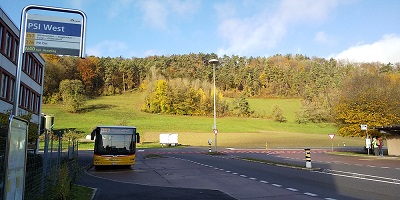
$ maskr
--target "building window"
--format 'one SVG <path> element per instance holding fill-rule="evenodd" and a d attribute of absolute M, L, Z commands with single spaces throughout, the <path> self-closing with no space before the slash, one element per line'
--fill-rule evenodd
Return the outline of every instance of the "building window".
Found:
<path fill-rule="evenodd" d="M 6 39 L 5 43 L 4 52 L 9 58 L 11 58 L 12 42 L 13 38 L 11 34 L 7 31 L 6 34 Z"/>
<path fill-rule="evenodd" d="M 1 81 L 1 89 L 0 93 L 2 98 L 6 99 L 7 98 L 8 88 L 9 80 L 9 76 L 7 74 L 3 73 L 2 72 Z"/>
<path fill-rule="evenodd" d="M 26 88 L 25 89 L 24 102 L 24 106 L 25 108 L 29 108 L 29 104 L 30 94 L 30 90 Z"/>
<path fill-rule="evenodd" d="M 3 38 L 3 29 L 4 29 L 2 25 L 0 23 L 0 50 L 1 50 Z"/>
<path fill-rule="evenodd" d="M 19 48 L 19 44 L 17 40 L 16 39 L 14 43 L 13 60 L 16 64 L 17 63 L 18 57 Z"/>
<path fill-rule="evenodd" d="M 28 60 L 27 71 L 28 69 L 27 74 L 30 75 L 31 75 L 33 63 L 31 62 L 33 62 L 33 58 L 30 56 L 28 56 Z"/>
<path fill-rule="evenodd" d="M 31 92 L 31 95 L 29 105 L 29 109 L 33 111 L 34 109 L 35 101 L 36 97 L 35 99 L 36 96 L 34 92 Z"/>
<path fill-rule="evenodd" d="M 26 56 L 27 58 L 26 53 L 23 54 L 23 58 L 22 61 L 23 59 L 22 63 L 23 61 L 22 66 L 22 71 L 27 71 L 27 67 L 26 62 L 27 64 L 26 59 L 27 59 Z"/>
<path fill-rule="evenodd" d="M 36 62 L 34 62 L 33 69 L 33 77 L 31 77 L 35 80 L 37 80 L 37 72 L 38 68 L 37 70 L 38 67 L 38 63 Z"/>
<path fill-rule="evenodd" d="M 23 85 L 21 85 L 20 88 L 20 92 L 18 105 L 22 106 L 22 101 L 24 97 L 23 95 L 24 93 L 24 89 L 25 89 Z"/>
<path fill-rule="evenodd" d="M 40 65 L 39 64 L 38 71 L 38 75 L 37 80 L 40 85 L 42 84 L 42 75 L 43 67 Z"/>
<path fill-rule="evenodd" d="M 14 102 L 15 88 L 15 79 L 11 78 L 10 90 L 10 94 L 9 99 L 11 102 Z"/>
<path fill-rule="evenodd" d="M 37 94 L 36 102 L 35 113 L 39 113 L 41 104 L 41 98 L 40 97 L 42 96 L 38 95 Z"/>

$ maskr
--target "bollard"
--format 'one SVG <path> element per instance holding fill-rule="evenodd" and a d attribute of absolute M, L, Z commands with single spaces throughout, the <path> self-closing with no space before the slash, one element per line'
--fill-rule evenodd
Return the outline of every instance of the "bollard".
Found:
<path fill-rule="evenodd" d="M 266 141 L 266 145 L 265 146 L 267 151 L 268 149 L 268 143 Z"/>
<path fill-rule="evenodd" d="M 211 145 L 209 145 L 209 153 L 211 153 Z"/>
<path fill-rule="evenodd" d="M 305 154 L 306 162 L 306 168 L 311 168 L 312 166 L 311 161 L 311 157 L 310 153 L 311 155 L 311 150 L 309 149 L 304 149 L 305 151 L 306 156 Z"/>

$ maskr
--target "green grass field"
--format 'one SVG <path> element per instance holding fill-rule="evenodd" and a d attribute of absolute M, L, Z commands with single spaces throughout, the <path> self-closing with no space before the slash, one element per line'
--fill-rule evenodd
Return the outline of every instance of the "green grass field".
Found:
<path fill-rule="evenodd" d="M 43 112 L 47 114 L 51 114 L 55 116 L 54 129 L 75 128 L 85 134 L 90 134 L 91 130 L 98 125 L 128 125 L 137 127 L 137 131 L 141 133 L 142 142 L 147 143 L 158 143 L 160 133 L 179 133 L 179 143 L 183 145 L 200 146 L 207 146 L 208 139 L 214 139 L 214 135 L 212 130 L 213 120 L 212 116 L 207 117 L 193 116 L 179 116 L 152 114 L 144 113 L 139 111 L 144 99 L 143 93 L 134 92 L 121 95 L 113 96 L 106 96 L 88 101 L 83 111 L 79 114 L 67 113 L 62 105 L 43 105 Z M 224 147 L 243 148 L 265 148 L 266 142 L 270 148 L 299 147 L 329 147 L 333 144 L 327 134 L 336 133 L 336 127 L 331 124 L 296 124 L 294 112 L 300 109 L 300 100 L 296 99 L 248 99 L 251 108 L 256 114 L 264 116 L 264 118 L 250 118 L 228 117 L 217 118 L 218 138 L 218 146 Z M 347 138 L 336 136 L 333 141 L 334 146 L 342 146 L 344 141 L 347 146 L 362 146 L 364 141 L 360 138 Z M 283 111 L 283 115 L 289 120 L 285 123 L 275 122 L 270 118 L 272 111 L 273 105 L 278 105 Z"/>

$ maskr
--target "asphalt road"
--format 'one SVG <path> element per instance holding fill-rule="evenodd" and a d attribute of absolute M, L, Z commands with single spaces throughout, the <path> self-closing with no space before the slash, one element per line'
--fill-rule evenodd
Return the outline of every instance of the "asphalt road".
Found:
<path fill-rule="evenodd" d="M 364 157 L 342 156 L 327 154 L 327 150 L 312 150 L 312 169 L 303 169 L 281 166 L 268 165 L 254 162 L 244 161 L 240 158 L 255 158 L 299 165 L 305 165 L 304 156 L 304 150 L 281 150 L 259 151 L 233 150 L 225 151 L 224 155 L 212 156 L 204 154 L 207 149 L 179 148 L 166 148 L 162 149 L 147 149 L 138 152 L 138 159 L 133 169 L 111 169 L 97 170 L 89 169 L 88 173 L 80 183 L 98 188 L 95 199 L 105 199 L 123 193 L 127 193 L 124 199 L 232 199 L 340 199 L 400 199 L 400 158 Z M 144 159 L 144 155 L 155 154 L 165 156 L 162 158 Z M 90 161 L 90 152 L 86 158 Z"/>
<path fill-rule="evenodd" d="M 126 181 L 126 178 L 131 179 L 130 173 L 136 173 L 137 170 L 133 169 L 119 168 L 105 168 L 97 171 L 91 166 L 93 151 L 80 151 L 78 160 L 81 166 L 86 166 L 86 169 L 82 176 L 76 181 L 76 184 L 93 188 L 94 192 L 92 198 L 94 200 L 108 200 L 112 199 L 119 200 L 148 200 L 165 199 L 182 200 L 191 199 L 196 200 L 213 199 L 230 200 L 235 199 L 230 196 L 220 191 L 203 189 L 179 188 L 164 186 L 157 186 L 142 184 L 135 184 L 130 181 Z M 102 176 L 98 174 L 107 174 L 112 177 Z M 125 178 L 115 178 L 122 175 Z M 151 177 L 143 177 L 145 180 Z"/>

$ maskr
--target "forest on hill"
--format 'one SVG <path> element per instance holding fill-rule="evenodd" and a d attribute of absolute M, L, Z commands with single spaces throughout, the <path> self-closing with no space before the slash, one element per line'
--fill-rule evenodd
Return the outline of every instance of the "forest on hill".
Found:
<path fill-rule="evenodd" d="M 215 67 L 217 95 L 217 105 L 218 115 L 232 115 L 244 117 L 263 117 L 253 115 L 245 98 L 302 98 L 302 110 L 296 114 L 296 123 L 319 123 L 323 122 L 336 123 L 339 127 L 339 134 L 345 136 L 361 136 L 365 134 L 360 129 L 360 124 L 366 124 L 370 127 L 398 124 L 400 120 L 400 93 L 398 89 L 400 85 L 400 63 L 355 63 L 347 61 L 304 56 L 299 54 L 293 55 L 276 55 L 268 57 L 242 57 L 234 55 L 230 56 L 225 55 L 218 58 L 216 54 L 191 53 L 183 55 L 157 56 L 151 56 L 144 58 L 131 58 L 89 57 L 82 59 L 72 57 L 49 55 L 42 55 L 46 61 L 45 72 L 44 103 L 73 102 L 78 102 L 73 112 L 79 112 L 79 108 L 83 103 L 85 98 L 93 98 L 104 95 L 114 95 L 133 90 L 138 90 L 146 93 L 146 99 L 141 109 L 145 112 L 181 115 L 211 115 L 213 110 L 213 65 L 207 62 L 211 59 L 217 58 L 219 62 Z M 237 99 L 234 108 L 230 108 L 223 97 L 232 97 Z M 274 111 L 276 121 L 285 122 L 277 107 Z"/>

